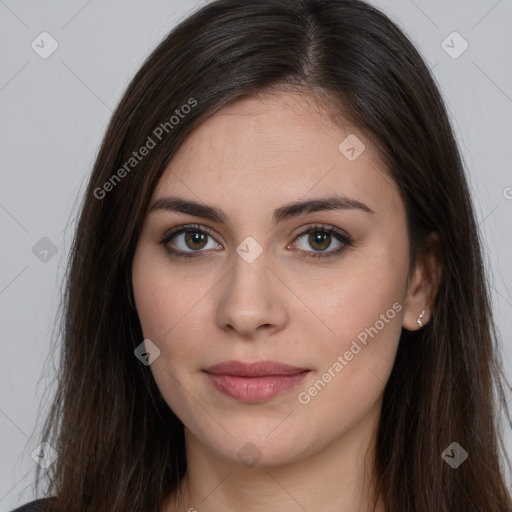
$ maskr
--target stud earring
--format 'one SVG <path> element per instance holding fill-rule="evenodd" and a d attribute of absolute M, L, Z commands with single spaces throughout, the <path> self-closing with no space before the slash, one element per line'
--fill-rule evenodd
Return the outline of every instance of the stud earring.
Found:
<path fill-rule="evenodd" d="M 417 321 L 418 325 L 421 327 L 422 327 L 422 323 L 421 319 L 424 317 L 425 311 L 426 310 L 423 310 L 420 315 Z"/>

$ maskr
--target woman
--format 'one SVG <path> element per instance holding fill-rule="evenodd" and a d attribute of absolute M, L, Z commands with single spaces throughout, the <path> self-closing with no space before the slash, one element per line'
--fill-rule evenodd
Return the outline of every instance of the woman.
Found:
<path fill-rule="evenodd" d="M 512 508 L 500 461 L 500 432 L 494 418 L 498 405 L 505 406 L 502 377 L 477 227 L 461 160 L 443 102 L 430 72 L 408 39 L 385 15 L 364 2 L 345 0 L 217 0 L 181 22 L 152 53 L 132 81 L 111 120 L 85 194 L 70 259 L 63 327 L 63 359 L 58 392 L 43 437 L 59 455 L 47 471 L 50 498 L 32 504 L 33 510 L 92 511 L 340 510 L 506 512 Z"/>

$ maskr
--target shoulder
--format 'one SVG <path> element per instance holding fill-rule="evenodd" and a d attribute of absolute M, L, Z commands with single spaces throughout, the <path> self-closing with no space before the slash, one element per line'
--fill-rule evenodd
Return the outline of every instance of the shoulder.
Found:
<path fill-rule="evenodd" d="M 39 499 L 26 504 L 12 511 L 13 512 L 46 512 L 48 505 L 52 498 L 42 498 L 44 499 Z"/>

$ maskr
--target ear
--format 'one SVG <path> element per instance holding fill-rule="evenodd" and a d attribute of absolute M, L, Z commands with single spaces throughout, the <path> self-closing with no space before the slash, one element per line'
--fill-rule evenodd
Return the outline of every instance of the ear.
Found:
<path fill-rule="evenodd" d="M 405 311 L 402 324 L 404 328 L 410 331 L 421 329 L 432 317 L 433 306 L 442 276 L 442 264 L 441 243 L 438 233 L 432 232 L 426 238 L 417 256 L 414 270 L 408 281 L 408 286 L 407 295 L 405 301 Z M 422 327 L 417 322 L 423 310 L 424 316 L 421 319 Z"/>

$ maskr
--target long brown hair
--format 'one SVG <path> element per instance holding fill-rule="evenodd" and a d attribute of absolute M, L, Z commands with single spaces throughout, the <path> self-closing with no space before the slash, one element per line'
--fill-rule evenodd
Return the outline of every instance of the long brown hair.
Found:
<path fill-rule="evenodd" d="M 512 502 L 503 477 L 503 443 L 496 413 L 500 405 L 506 410 L 504 375 L 501 368 L 478 229 L 458 147 L 438 88 L 422 58 L 403 32 L 382 12 L 359 0 L 216 0 L 182 21 L 154 50 L 132 80 L 113 115 L 96 160 L 83 200 L 69 259 L 62 315 L 62 356 L 57 393 L 42 436 L 60 455 L 46 474 L 56 510 L 71 512 L 159 511 L 169 494 L 176 490 L 186 470 L 183 425 L 162 398 L 148 367 L 139 362 L 132 352 L 144 340 L 131 290 L 131 265 L 137 239 L 153 189 L 167 164 L 188 135 L 202 122 L 231 102 L 263 91 L 289 87 L 311 92 L 328 104 L 334 116 L 354 123 L 379 149 L 389 175 L 398 185 L 406 207 L 411 269 L 428 233 L 440 235 L 443 272 L 431 321 L 417 332 L 403 330 L 394 367 L 385 390 L 376 450 L 375 485 L 389 512 L 511 512 Z M 440 455 L 454 441 L 469 453 L 469 459 L 454 470 Z M 131 160 L 139 148 L 150 145 L 154 143 L 145 156 Z"/>

